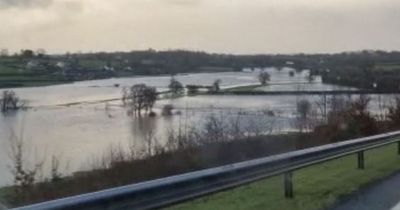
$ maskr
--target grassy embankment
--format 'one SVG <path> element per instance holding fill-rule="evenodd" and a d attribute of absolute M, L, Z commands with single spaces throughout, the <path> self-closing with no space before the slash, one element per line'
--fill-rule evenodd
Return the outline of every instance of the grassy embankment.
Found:
<path fill-rule="evenodd" d="M 313 138 L 309 135 L 289 134 L 285 135 L 249 137 L 242 140 L 209 142 L 205 142 L 198 146 L 191 146 L 173 149 L 171 152 L 165 151 L 160 151 L 152 156 L 148 156 L 145 154 L 121 153 L 121 148 L 111 148 L 105 157 L 101 156 L 98 165 L 93 165 L 93 170 L 80 172 L 74 174 L 70 176 L 62 177 L 56 181 L 46 180 L 24 190 L 22 194 L 15 194 L 19 188 L 13 187 L 0 189 L 0 201 L 12 207 L 49 200 L 79 194 L 145 181 L 188 172 L 247 160 L 309 147 L 324 144 L 317 139 Z M 185 140 L 176 142 L 186 144 Z"/>
<path fill-rule="evenodd" d="M 294 188 L 295 198 L 291 200 L 283 197 L 283 176 L 275 177 L 237 188 L 229 191 L 222 192 L 169 208 L 171 210 L 181 210 L 188 209 L 192 210 L 201 209 L 217 209 L 221 210 L 225 209 L 229 210 L 234 209 L 293 210 L 301 209 L 314 210 L 326 209 L 342 198 L 371 183 L 389 176 L 394 173 L 400 170 L 400 161 L 395 145 L 372 150 L 365 153 L 366 169 L 362 170 L 357 169 L 356 155 L 349 156 L 322 164 L 309 167 L 295 172 L 294 175 Z"/>

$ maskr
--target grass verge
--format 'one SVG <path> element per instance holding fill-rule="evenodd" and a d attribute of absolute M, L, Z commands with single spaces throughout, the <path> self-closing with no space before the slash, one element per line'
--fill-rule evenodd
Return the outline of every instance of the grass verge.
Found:
<path fill-rule="evenodd" d="M 217 209 L 221 210 L 225 209 L 229 210 L 234 209 L 293 210 L 301 209 L 314 210 L 326 209 L 342 198 L 347 196 L 361 188 L 369 184 L 384 178 L 400 170 L 400 158 L 397 154 L 397 148 L 394 144 L 381 148 L 365 152 L 366 169 L 362 170 L 357 169 L 357 162 L 356 155 L 353 155 L 296 171 L 293 178 L 295 199 L 285 199 L 283 195 L 283 177 L 279 176 L 268 179 L 209 196 L 168 208 L 170 210 L 184 210 Z"/>

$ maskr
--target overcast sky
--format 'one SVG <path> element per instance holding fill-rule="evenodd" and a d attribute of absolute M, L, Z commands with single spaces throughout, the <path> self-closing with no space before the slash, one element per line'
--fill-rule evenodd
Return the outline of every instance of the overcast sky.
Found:
<path fill-rule="evenodd" d="M 48 52 L 126 51 L 152 48 L 161 50 L 168 49 L 178 49 L 201 50 L 212 52 L 235 53 L 260 53 L 335 52 L 365 49 L 400 50 L 400 0 L 0 0 L 0 48 L 7 48 L 11 51 L 28 48 L 45 48 Z"/>

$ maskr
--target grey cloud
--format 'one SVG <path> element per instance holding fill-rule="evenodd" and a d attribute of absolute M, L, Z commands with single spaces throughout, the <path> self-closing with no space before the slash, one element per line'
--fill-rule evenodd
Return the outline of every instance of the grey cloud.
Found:
<path fill-rule="evenodd" d="M 53 2 L 53 0 L 0 0 L 0 9 L 15 8 L 44 8 L 50 6 Z"/>

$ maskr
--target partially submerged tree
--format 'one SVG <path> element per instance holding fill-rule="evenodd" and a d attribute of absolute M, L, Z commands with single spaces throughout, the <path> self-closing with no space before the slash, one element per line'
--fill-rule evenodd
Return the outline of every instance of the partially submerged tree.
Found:
<path fill-rule="evenodd" d="M 180 82 L 173 77 L 171 77 L 169 86 L 168 87 L 173 94 L 179 95 L 183 93 L 184 91 L 184 87 L 181 82 Z"/>
<path fill-rule="evenodd" d="M 174 113 L 172 112 L 174 108 L 173 105 L 169 104 L 167 104 L 163 106 L 162 113 L 163 116 L 170 116 Z"/>
<path fill-rule="evenodd" d="M 260 72 L 258 76 L 258 79 L 262 85 L 266 85 L 269 80 L 270 82 L 270 74 L 268 72 L 262 71 L 264 72 Z"/>
<path fill-rule="evenodd" d="M 187 91 L 189 92 L 186 92 L 190 95 L 193 95 L 198 93 L 199 91 L 199 86 L 195 85 L 186 85 Z"/>
<path fill-rule="evenodd" d="M 155 87 L 150 87 L 144 84 L 138 84 L 126 89 L 125 87 L 123 90 L 123 96 L 122 98 L 123 104 L 131 109 L 130 112 L 132 114 L 138 114 L 140 115 L 143 108 L 146 112 L 151 111 L 155 103 L 157 98 L 157 94 L 156 89 Z"/>
<path fill-rule="evenodd" d="M 17 110 L 23 107 L 23 103 L 21 101 L 16 95 L 14 91 L 4 90 L 6 91 L 3 91 L 0 101 L 0 110 L 3 114 L 4 113 L 14 110 Z"/>
<path fill-rule="evenodd" d="M 220 79 L 216 79 L 213 83 L 209 89 L 209 92 L 214 93 L 219 92 L 220 90 L 220 85 L 222 81 Z"/>

